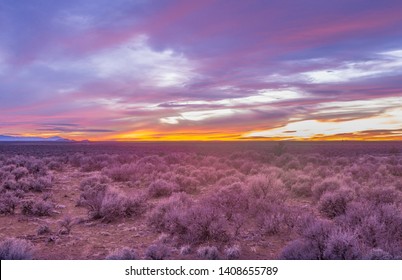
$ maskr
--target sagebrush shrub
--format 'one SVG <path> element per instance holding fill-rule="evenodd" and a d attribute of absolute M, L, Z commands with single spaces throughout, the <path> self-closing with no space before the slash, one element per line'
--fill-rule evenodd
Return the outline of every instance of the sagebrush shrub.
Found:
<path fill-rule="evenodd" d="M 372 249 L 367 252 L 367 253 L 363 258 L 363 259 L 372 260 L 390 260 L 394 259 L 392 255 L 386 251 L 382 250 L 384 249 L 376 248 L 372 248 Z"/>
<path fill-rule="evenodd" d="M 0 165 L 1 168 L 0 169 L 0 185 L 2 185 L 4 181 L 11 179 L 15 179 L 13 175 L 8 171 L 4 170 L 4 167 L 1 167 L 2 166 Z"/>
<path fill-rule="evenodd" d="M 234 183 L 227 187 L 222 187 L 215 193 L 208 198 L 208 202 L 214 207 L 223 213 L 228 221 L 234 221 L 236 214 L 244 213 L 248 211 L 249 205 L 249 201 L 247 193 L 243 187 L 240 183 Z"/>
<path fill-rule="evenodd" d="M 262 199 L 250 200 L 250 210 L 248 214 L 247 219 L 254 219 L 258 232 L 262 234 L 270 235 L 274 235 L 286 230 L 293 228 L 295 223 L 296 217 L 293 212 L 293 209 L 283 202 L 279 201 L 279 202 L 268 200 Z"/>
<path fill-rule="evenodd" d="M 18 206 L 19 202 L 20 199 L 12 192 L 7 192 L 3 194 L 1 194 L 0 201 L 0 214 L 14 214 L 15 212 L 16 207 Z"/>
<path fill-rule="evenodd" d="M 15 191 L 21 191 L 25 193 L 30 192 L 31 190 L 31 185 L 33 184 L 34 178 L 30 176 L 26 177 L 21 178 L 16 184 Z"/>
<path fill-rule="evenodd" d="M 318 220 L 312 220 L 311 223 L 304 225 L 301 231 L 301 235 L 306 241 L 307 246 L 310 248 L 311 252 L 315 254 L 315 259 L 324 259 L 324 252 L 326 248 L 326 244 L 329 237 L 333 230 L 333 226 L 329 222 Z"/>
<path fill-rule="evenodd" d="M 89 189 L 100 188 L 106 187 L 107 184 L 110 183 L 110 179 L 108 177 L 104 176 L 92 176 L 82 180 L 80 184 L 80 189 L 81 191 L 85 191 Z"/>
<path fill-rule="evenodd" d="M 369 188 L 371 189 L 366 189 L 364 193 L 364 198 L 371 202 L 372 204 L 377 205 L 386 204 L 397 203 L 401 201 L 401 195 L 399 191 L 395 190 L 395 188 L 391 187 L 385 187 L 377 186 L 379 187 Z"/>
<path fill-rule="evenodd" d="M 157 180 L 151 183 L 148 188 L 148 193 L 150 197 L 159 198 L 157 197 L 170 196 L 174 191 L 178 190 L 179 186 L 175 183 L 169 182 L 165 180 L 161 179 L 157 179 Z"/>
<path fill-rule="evenodd" d="M 203 167 L 198 170 L 193 171 L 191 174 L 191 176 L 196 177 L 199 182 L 203 185 L 210 185 L 216 183 L 216 181 L 222 177 L 216 170 L 220 168 L 215 168 L 211 166 L 207 167 Z"/>
<path fill-rule="evenodd" d="M 151 213 L 148 219 L 148 223 L 156 230 L 159 232 L 164 232 L 172 234 L 180 238 L 184 242 L 192 244 L 196 244 L 210 241 L 223 242 L 227 242 L 230 237 L 227 221 L 222 213 L 206 201 L 200 201 L 197 203 L 192 203 L 191 199 L 187 196 L 182 194 L 172 196 L 168 201 L 157 206 Z"/>
<path fill-rule="evenodd" d="M 113 180 L 119 182 L 123 182 L 128 181 L 132 178 L 135 173 L 135 166 L 131 164 L 124 164 L 120 166 L 114 166 L 106 169 L 105 168 L 103 172 Z"/>
<path fill-rule="evenodd" d="M 175 176 L 175 182 L 179 185 L 179 189 L 178 190 L 189 194 L 193 194 L 197 192 L 198 191 L 198 187 L 200 184 L 200 183 L 196 178 L 185 175 L 181 175 L 179 174 Z"/>
<path fill-rule="evenodd" d="M 29 173 L 28 169 L 24 167 L 18 167 L 12 171 L 11 174 L 14 175 L 14 176 L 17 181 L 24 177 L 28 175 Z"/>
<path fill-rule="evenodd" d="M 260 228 L 263 233 L 269 235 L 273 235 L 278 234 L 285 225 L 285 215 L 282 213 L 270 213 L 272 214 L 265 215 L 260 221 Z"/>
<path fill-rule="evenodd" d="M 22 208 L 21 210 L 22 214 L 29 216 L 49 216 L 53 213 L 55 206 L 54 204 L 48 201 L 44 200 L 35 201 L 31 200 L 27 200 L 29 201 L 24 201 L 22 204 Z"/>
<path fill-rule="evenodd" d="M 15 165 L 10 163 L 8 163 L 4 164 L 1 168 L 2 172 L 5 174 L 7 174 L 7 178 L 8 177 L 12 175 L 11 172 L 17 167 Z M 15 179 L 14 176 L 12 176 L 13 178 L 14 179 Z"/>
<path fill-rule="evenodd" d="M 292 241 L 287 245 L 283 248 L 279 256 L 279 259 L 288 260 L 316 260 L 320 258 L 321 253 L 318 247 L 313 244 L 308 240 L 302 239 L 297 239 L 293 241 Z"/>
<path fill-rule="evenodd" d="M 312 193 L 315 200 L 319 200 L 324 193 L 329 192 L 333 192 L 341 188 L 341 183 L 339 179 L 335 178 L 329 178 L 313 185 L 312 189 Z"/>
<path fill-rule="evenodd" d="M 74 153 L 76 154 L 68 155 L 68 160 L 69 164 L 70 164 L 74 167 L 80 167 L 81 163 L 81 159 L 83 156 L 83 154 L 79 153 Z"/>
<path fill-rule="evenodd" d="M 292 193 L 299 197 L 310 197 L 312 194 L 311 186 L 313 185 L 312 178 L 309 176 L 303 175 L 299 175 L 295 178 L 295 182 L 290 186 L 290 191 L 291 189 Z"/>
<path fill-rule="evenodd" d="M 61 220 L 59 222 L 60 227 L 59 234 L 70 234 L 71 231 L 73 226 L 76 224 L 75 220 L 70 216 L 66 216 Z"/>
<path fill-rule="evenodd" d="M 5 240 L 0 243 L 0 259 L 3 260 L 28 260 L 32 259 L 33 249 L 32 245 L 27 241 L 26 240 L 13 238 L 10 238 Z"/>
<path fill-rule="evenodd" d="M 330 223 L 322 221 L 314 221 L 305 225 L 305 228 L 301 230 L 301 237 L 289 243 L 282 251 L 280 255 L 280 259 L 310 260 L 323 260 L 327 259 L 336 260 L 347 260 L 360 259 L 364 258 L 365 251 L 364 247 L 360 242 L 358 236 L 352 232 L 333 227 Z"/>
<path fill-rule="evenodd" d="M 52 186 L 52 178 L 49 176 L 42 176 L 31 180 L 29 186 L 29 190 L 36 192 L 43 192 L 46 190 L 50 189 Z"/>
<path fill-rule="evenodd" d="M 399 241 L 402 237 L 402 215 L 397 205 L 392 204 L 388 204 L 377 206 L 366 201 L 367 202 L 353 203 L 351 204 L 351 208 L 345 215 L 336 220 L 345 228 L 349 228 L 355 231 L 364 246 L 371 248 L 376 248 L 381 249 L 396 257 L 400 254 L 402 247 Z"/>
<path fill-rule="evenodd" d="M 197 256 L 202 259 L 209 260 L 216 260 L 220 259 L 220 256 L 219 251 L 216 246 L 201 246 L 197 251 Z"/>
<path fill-rule="evenodd" d="M 171 232 L 177 230 L 177 225 L 179 217 L 181 212 L 185 211 L 191 206 L 192 202 L 191 198 L 186 194 L 180 193 L 176 193 L 170 197 L 167 201 L 159 203 L 151 212 L 148 217 L 148 223 L 152 228 L 158 232 Z"/>
<path fill-rule="evenodd" d="M 351 260 L 362 259 L 364 254 L 356 236 L 350 232 L 337 230 L 332 232 L 328 238 L 325 249 L 324 254 L 324 258 L 328 260 Z"/>
<path fill-rule="evenodd" d="M 98 171 L 105 167 L 107 163 L 105 162 L 101 159 L 99 159 L 93 156 L 85 156 L 80 159 L 80 170 L 83 172 L 89 172 Z"/>
<path fill-rule="evenodd" d="M 84 185 L 84 187 L 81 187 L 82 191 L 80 195 L 80 197 L 77 203 L 78 206 L 82 206 L 88 209 L 89 211 L 90 212 L 95 214 L 98 213 L 102 203 L 102 201 L 105 195 L 108 188 L 106 185 L 102 184 L 96 184 L 94 185 Z"/>
<path fill-rule="evenodd" d="M 323 195 L 320 199 L 318 203 L 318 208 L 321 214 L 322 214 L 326 217 L 332 219 L 336 217 L 345 213 L 349 202 L 351 199 L 350 193 L 347 192 L 343 192 L 337 191 L 335 192 L 328 192 Z"/>
<path fill-rule="evenodd" d="M 288 170 L 293 169 L 301 169 L 302 165 L 298 159 L 294 159 L 292 160 L 284 166 L 284 169 Z"/>
<path fill-rule="evenodd" d="M 163 260 L 169 257 L 171 253 L 170 254 L 170 249 L 165 245 L 161 243 L 156 243 L 158 244 L 153 244 L 148 247 L 146 251 L 146 258 L 152 260 Z"/>
<path fill-rule="evenodd" d="M 398 240 L 402 239 L 402 217 L 401 206 L 399 206 L 395 204 L 385 204 L 387 205 L 382 205 L 378 210 L 381 220 L 384 224 L 386 228 L 386 232 L 387 234 L 386 238 L 390 240 Z"/>
<path fill-rule="evenodd" d="M 56 161 L 52 161 L 47 164 L 47 165 L 50 170 L 58 171 L 59 172 L 63 171 L 63 164 L 59 163 L 61 162 Z"/>
<path fill-rule="evenodd" d="M 18 186 L 17 182 L 13 179 L 10 178 L 10 179 L 5 180 L 2 185 L 2 188 L 5 190 L 11 190 L 13 191 L 17 189 L 18 187 Z"/>
<path fill-rule="evenodd" d="M 247 183 L 249 187 L 249 191 L 251 196 L 258 199 L 260 198 L 263 199 L 282 200 L 286 197 L 283 191 L 283 185 L 280 179 L 275 177 L 261 174 L 257 174 L 252 176 L 248 178 Z"/>
<path fill-rule="evenodd" d="M 245 175 L 241 174 L 236 173 L 236 174 L 227 175 L 225 174 L 221 175 L 224 176 L 216 182 L 216 185 L 221 186 L 229 186 L 236 183 L 243 183 Z M 220 172 L 222 171 L 218 171 L 216 172 Z"/>
<path fill-rule="evenodd" d="M 50 234 L 51 232 L 51 230 L 48 225 L 40 225 L 38 229 L 37 230 L 37 235 L 43 235 Z"/>
<path fill-rule="evenodd" d="M 137 216 L 142 214 L 147 210 L 146 197 L 144 194 L 139 193 L 139 194 L 130 197 L 126 197 L 125 201 L 124 202 L 124 215 L 128 217 L 132 217 Z"/>
<path fill-rule="evenodd" d="M 77 204 L 88 209 L 88 213 L 90 218 L 95 220 L 99 219 L 105 222 L 112 222 L 123 217 L 129 217 L 141 214 L 145 208 L 144 199 L 140 196 L 129 198 L 113 189 L 109 189 L 106 185 L 98 184 L 94 186 L 85 188 L 84 189 Z"/>
<path fill-rule="evenodd" d="M 361 223 L 357 228 L 357 233 L 362 241 L 368 246 L 375 248 L 380 246 L 386 242 L 383 238 L 384 235 L 386 235 L 386 228 L 383 222 L 382 223 L 376 214 L 363 218 Z"/>
<path fill-rule="evenodd" d="M 133 248 L 123 247 L 125 248 L 117 249 L 108 255 L 106 256 L 106 260 L 137 260 L 138 258 L 136 253 L 134 249 Z"/>
<path fill-rule="evenodd" d="M 224 251 L 226 259 L 231 260 L 235 260 L 239 259 L 241 254 L 241 250 L 239 246 L 238 245 L 234 245 L 234 246 L 227 247 Z"/>
<path fill-rule="evenodd" d="M 173 234 L 178 234 L 185 241 L 196 244 L 210 241 L 226 243 L 230 240 L 230 235 L 227 222 L 223 215 L 212 207 L 200 203 L 193 206 L 186 211 L 179 214 L 178 217 L 178 226 Z"/>
<path fill-rule="evenodd" d="M 225 187 L 223 187 L 209 197 L 207 199 L 209 204 L 216 209 L 225 216 L 226 220 L 234 227 L 234 233 L 238 234 L 240 230 L 244 225 L 244 223 L 247 218 L 247 213 L 249 210 L 249 199 L 248 195 L 241 183 L 235 183 Z"/>
<path fill-rule="evenodd" d="M 24 177 L 19 180 L 16 184 L 16 188 L 21 191 L 28 192 L 43 192 L 50 189 L 52 186 L 52 177 L 50 176 L 46 176 L 36 177 L 29 175 L 31 176 Z"/>
<path fill-rule="evenodd" d="M 346 228 L 355 229 L 362 224 L 363 220 L 369 216 L 373 214 L 373 206 L 365 201 L 354 201 L 356 200 L 349 202 L 347 208 L 344 214 L 339 216 L 335 218 L 336 222 Z"/>
<path fill-rule="evenodd" d="M 394 185 L 395 189 L 401 192 L 402 190 L 402 180 L 397 180 L 399 181 L 394 182 Z"/>
<path fill-rule="evenodd" d="M 25 164 L 24 164 L 31 174 L 37 176 L 45 176 L 47 173 L 47 169 L 45 163 L 41 160 L 34 158 L 28 158 L 30 159 L 26 159 Z"/>
<path fill-rule="evenodd" d="M 115 191 L 107 191 L 100 202 L 96 211 L 92 212 L 93 219 L 102 219 L 107 222 L 110 222 L 114 220 L 119 217 L 125 216 L 126 202 L 127 198 Z"/>
<path fill-rule="evenodd" d="M 243 174 L 247 174 L 249 175 L 253 174 L 257 174 L 259 169 L 259 166 L 255 163 L 248 161 L 247 161 L 240 166 L 239 171 L 243 173 Z"/>
<path fill-rule="evenodd" d="M 192 253 L 192 250 L 190 245 L 185 245 L 181 247 L 180 250 L 180 254 L 183 256 L 188 255 Z"/>
<path fill-rule="evenodd" d="M 401 177 L 402 177 L 402 164 L 397 164 L 399 165 L 388 165 L 388 169 L 390 174 L 394 176 Z"/>

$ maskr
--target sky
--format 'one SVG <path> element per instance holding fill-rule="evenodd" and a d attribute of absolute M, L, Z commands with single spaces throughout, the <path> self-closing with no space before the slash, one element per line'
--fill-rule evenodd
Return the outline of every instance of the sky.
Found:
<path fill-rule="evenodd" d="M 181 140 L 402 140 L 402 0 L 340 0 L 334 1 L 310 0 L 205 0 L 201 1 L 167 0 L 74 0 L 64 1 L 42 0 L 0 0 L 0 135 L 58 137 L 73 139 L 132 141 Z"/>

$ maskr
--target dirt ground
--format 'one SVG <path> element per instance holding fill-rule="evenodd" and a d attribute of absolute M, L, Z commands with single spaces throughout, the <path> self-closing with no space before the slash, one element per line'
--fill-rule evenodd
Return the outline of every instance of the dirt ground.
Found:
<path fill-rule="evenodd" d="M 192 253 L 185 256 L 180 255 L 179 248 L 175 247 L 175 242 L 163 234 L 159 234 L 150 230 L 146 223 L 146 215 L 129 218 L 123 218 L 116 222 L 110 223 L 88 220 L 87 210 L 82 207 L 76 207 L 80 192 L 79 188 L 81 180 L 95 175 L 100 172 L 81 172 L 71 166 L 60 172 L 50 171 L 55 181 L 51 192 L 51 199 L 56 205 L 56 209 L 50 217 L 27 217 L 17 211 L 14 215 L 0 216 L 0 240 L 12 237 L 28 240 L 34 244 L 34 259 L 45 259 L 49 260 L 66 259 L 89 259 L 93 260 L 102 259 L 115 250 L 125 247 L 134 248 L 140 258 L 145 257 L 145 251 L 153 242 L 163 240 L 171 250 L 169 259 L 196 259 L 196 248 L 192 248 Z M 241 259 L 275 259 L 286 243 L 292 240 L 291 236 L 271 236 L 249 235 L 246 230 L 242 234 L 236 237 L 237 243 L 241 249 Z M 70 234 L 61 234 L 60 221 L 67 216 L 72 217 L 75 221 Z M 114 187 L 128 194 L 137 192 L 129 184 L 113 182 Z M 38 228 L 44 224 L 50 228 L 51 232 L 46 234 L 37 234 Z M 45 194 L 36 194 L 37 199 Z"/>

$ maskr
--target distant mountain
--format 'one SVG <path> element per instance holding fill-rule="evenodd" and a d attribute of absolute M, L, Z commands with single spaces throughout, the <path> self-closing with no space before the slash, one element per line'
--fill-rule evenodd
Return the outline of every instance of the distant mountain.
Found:
<path fill-rule="evenodd" d="M 76 142 L 73 140 L 67 139 L 57 136 L 47 138 L 43 137 L 24 137 L 14 136 L 0 135 L 0 141 L 10 141 L 8 142 L 15 141 L 28 141 L 26 142 L 32 141 L 39 142 L 39 141 L 58 142 Z"/>

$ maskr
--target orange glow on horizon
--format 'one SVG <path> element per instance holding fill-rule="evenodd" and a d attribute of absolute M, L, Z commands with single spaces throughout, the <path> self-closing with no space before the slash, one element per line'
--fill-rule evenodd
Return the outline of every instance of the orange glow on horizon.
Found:
<path fill-rule="evenodd" d="M 402 135 L 394 134 L 396 135 L 371 132 L 362 133 L 362 132 L 340 134 L 336 135 L 316 135 L 312 137 L 297 137 L 293 136 L 285 137 L 244 137 L 244 133 L 238 132 L 227 132 L 229 133 L 212 131 L 207 132 L 197 131 L 177 131 L 169 133 L 160 131 L 142 130 L 143 131 L 126 132 L 119 134 L 113 134 L 94 136 L 85 135 L 82 133 L 67 133 L 63 134 L 51 133 L 26 133 L 19 135 L 23 137 L 39 137 L 48 138 L 57 136 L 68 139 L 79 141 L 87 140 L 95 142 L 107 141 L 126 142 L 161 142 L 200 141 L 240 141 L 244 142 L 249 141 L 402 141 Z"/>
<path fill-rule="evenodd" d="M 87 139 L 91 141 L 108 141 L 127 142 L 134 141 L 147 142 L 182 141 L 402 141 L 402 135 L 363 134 L 358 133 L 354 133 L 339 135 L 318 135 L 309 138 L 301 137 L 245 137 L 240 133 L 211 132 L 189 131 L 184 131 L 168 133 L 152 131 L 137 131 L 135 132 L 130 132 L 114 135 L 110 135 L 106 137 L 83 138 L 73 140 L 82 140 Z"/>

